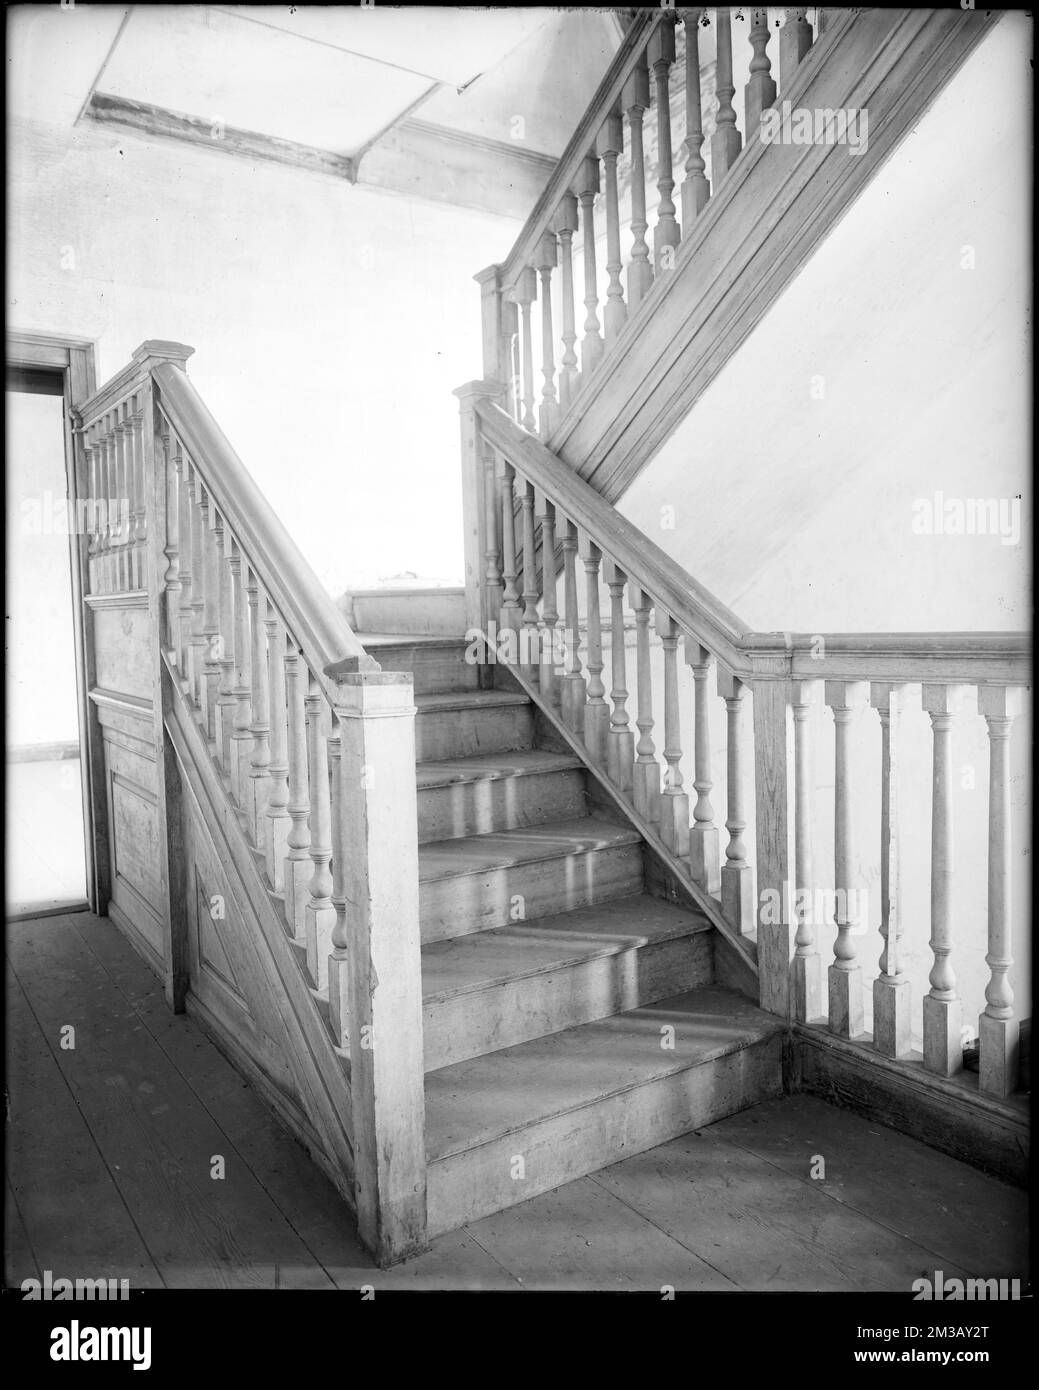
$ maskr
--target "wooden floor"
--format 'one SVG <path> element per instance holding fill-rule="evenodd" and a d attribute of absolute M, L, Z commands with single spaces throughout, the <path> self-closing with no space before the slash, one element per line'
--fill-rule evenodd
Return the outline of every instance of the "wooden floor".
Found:
<path fill-rule="evenodd" d="M 947 1277 L 1025 1277 L 1028 1218 L 1024 1194 L 926 1147 L 805 1096 L 767 1103 L 434 1241 L 429 1252 L 388 1272 L 376 1270 L 358 1242 L 349 1214 L 326 1180 L 192 1020 L 169 1014 L 157 981 L 109 922 L 81 913 L 8 926 L 8 1101 L 7 1284 L 50 1270 L 54 1277 L 127 1277 L 133 1287 L 243 1287 L 660 1290 L 909 1290 L 912 1280 L 939 1267 Z"/>

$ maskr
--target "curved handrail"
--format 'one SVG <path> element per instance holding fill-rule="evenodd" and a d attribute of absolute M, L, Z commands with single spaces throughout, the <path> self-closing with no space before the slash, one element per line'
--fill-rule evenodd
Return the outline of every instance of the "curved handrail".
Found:
<path fill-rule="evenodd" d="M 205 482 L 296 642 L 313 674 L 335 675 L 340 670 L 379 671 L 378 663 L 369 656 L 236 453 L 185 372 L 167 362 L 152 367 L 152 379 L 158 389 L 162 408 L 204 475 Z"/>
<path fill-rule="evenodd" d="M 538 440 L 514 421 L 500 406 L 485 396 L 473 402 L 484 435 L 520 472 L 594 539 L 601 552 L 665 609 L 681 628 L 695 635 L 734 675 L 744 679 L 760 673 L 801 679 L 886 680 L 911 682 L 1028 684 L 1031 672 L 1031 636 L 1025 632 L 823 633 L 758 632 L 751 628 Z"/>

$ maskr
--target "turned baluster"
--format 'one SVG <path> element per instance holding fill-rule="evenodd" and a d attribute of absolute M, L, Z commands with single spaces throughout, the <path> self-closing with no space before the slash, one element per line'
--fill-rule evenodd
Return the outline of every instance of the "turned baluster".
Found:
<path fill-rule="evenodd" d="M 133 572 L 132 539 L 132 517 L 136 504 L 134 489 L 132 405 L 128 399 L 119 408 L 119 433 L 120 437 L 119 452 L 122 480 L 122 488 L 120 498 L 120 544 L 121 587 L 124 592 L 135 588 Z"/>
<path fill-rule="evenodd" d="M 775 82 L 771 76 L 771 62 L 767 49 L 770 37 L 767 8 L 755 7 L 751 9 L 751 27 L 749 39 L 753 52 L 749 69 L 750 76 L 745 88 L 745 130 L 747 141 L 753 139 L 758 129 L 761 113 L 775 103 L 777 91 Z"/>
<path fill-rule="evenodd" d="M 654 726 L 649 622 L 653 607 L 652 598 L 646 590 L 633 588 L 632 599 L 636 623 L 637 710 L 636 724 L 640 734 L 635 751 L 637 756 L 633 771 L 633 798 L 636 810 L 649 821 L 657 823 L 660 817 L 661 774 L 652 733 Z"/>
<path fill-rule="evenodd" d="M 486 615 L 488 621 L 497 621 L 503 601 L 503 588 L 500 564 L 501 550 L 501 491 L 494 450 L 479 437 L 478 444 L 484 475 L 484 516 Z"/>
<path fill-rule="evenodd" d="M 232 534 L 230 542 L 229 567 L 231 578 L 235 635 L 234 640 L 235 667 L 233 692 L 236 701 L 231 738 L 229 769 L 233 795 L 239 806 L 245 810 L 252 748 L 251 677 L 251 656 L 248 602 L 243 558 L 239 547 Z"/>
<path fill-rule="evenodd" d="M 711 653 L 687 633 L 685 639 L 685 656 L 694 678 L 694 787 L 698 796 L 693 812 L 694 822 L 690 830 L 690 869 L 693 880 L 701 885 L 708 893 L 716 894 L 720 887 L 720 833 L 714 822 L 714 811 L 710 798 L 713 782 L 711 774 L 708 681 L 713 661 Z"/>
<path fill-rule="evenodd" d="M 309 895 L 305 910 L 306 956 L 311 981 L 319 990 L 327 985 L 328 961 L 331 932 L 335 923 L 335 909 L 331 899 L 333 881 L 329 866 L 331 858 L 330 780 L 329 767 L 330 711 L 317 683 L 312 680 L 306 702 L 306 709 L 310 804 L 310 840 L 309 853 L 313 869 L 308 885 Z"/>
<path fill-rule="evenodd" d="M 821 963 L 815 931 L 812 837 L 812 802 L 814 787 L 810 717 L 818 695 L 819 681 L 794 681 L 791 686 L 791 702 L 794 730 L 795 860 L 794 909 L 796 925 L 792 983 L 795 1019 L 801 1022 L 813 1021 L 824 1014 Z"/>
<path fill-rule="evenodd" d="M 539 618 L 537 608 L 538 598 L 535 543 L 535 495 L 533 483 L 524 480 L 521 489 L 521 500 L 523 548 L 522 564 L 523 570 L 523 624 L 520 635 L 520 664 L 528 679 L 534 679 L 539 666 Z"/>
<path fill-rule="evenodd" d="M 521 422 L 526 430 L 536 432 L 537 423 L 534 411 L 534 375 L 532 346 L 531 307 L 537 296 L 537 284 L 535 270 L 528 265 L 520 273 L 515 292 L 521 318 L 522 362 L 523 379 L 522 388 L 523 413 Z"/>
<path fill-rule="evenodd" d="M 962 1070 L 962 1003 L 957 994 L 955 973 L 951 964 L 953 851 L 951 730 L 954 716 L 962 708 L 962 687 L 926 685 L 922 687 L 922 708 L 931 716 L 933 751 L 931 847 L 931 934 L 929 944 L 935 959 L 929 975 L 930 990 L 923 1002 L 923 1048 L 925 1069 L 947 1077 Z"/>
<path fill-rule="evenodd" d="M 559 388 L 561 410 L 567 410 L 576 396 L 580 382 L 577 356 L 575 350 L 576 337 L 573 268 L 573 236 L 578 227 L 578 207 L 576 197 L 568 191 L 563 195 L 553 226 L 559 238 L 563 326 L 562 337 L 564 349 L 561 361 Z"/>
<path fill-rule="evenodd" d="M 556 515 L 554 506 L 545 496 L 541 524 L 542 566 L 542 617 L 544 628 L 542 639 L 539 685 L 543 698 L 551 704 L 558 704 L 556 673 L 558 639 L 556 630 L 558 625 L 555 521 Z"/>
<path fill-rule="evenodd" d="M 249 611 L 251 658 L 250 665 L 252 722 L 251 727 L 253 742 L 246 788 L 246 816 L 255 847 L 266 854 L 265 834 L 266 826 L 265 815 L 270 777 L 268 652 L 264 624 L 261 605 L 261 592 L 257 575 L 250 564 L 246 587 Z"/>
<path fill-rule="evenodd" d="M 131 429 L 131 450 L 135 504 L 132 519 L 132 546 L 133 588 L 142 589 L 147 586 L 147 532 L 148 528 L 143 426 L 143 393 L 138 393 L 132 398 Z"/>
<path fill-rule="evenodd" d="M 561 710 L 564 721 L 570 730 L 579 736 L 583 736 L 586 689 L 579 652 L 580 637 L 576 564 L 578 551 L 578 532 L 574 521 L 567 520 L 565 531 L 561 538 L 564 566 L 564 594 L 566 661 L 561 693 Z"/>
<path fill-rule="evenodd" d="M 216 704 L 219 693 L 223 652 L 219 620 L 220 558 L 216 548 L 214 530 L 216 507 L 208 491 L 203 488 L 201 502 L 203 560 L 205 579 L 205 596 L 203 620 L 203 634 L 205 641 L 202 699 L 203 725 L 212 741 L 216 739 Z"/>
<path fill-rule="evenodd" d="M 882 949 L 879 961 L 880 975 L 873 983 L 874 1025 L 874 1046 L 884 1055 L 895 1059 L 911 1052 L 911 986 L 902 969 L 901 948 L 902 925 L 900 915 L 898 804 L 897 800 L 899 716 L 902 705 L 903 686 L 887 683 L 873 683 L 870 688 L 870 703 L 878 712 L 881 729 L 880 929 Z"/>
<path fill-rule="evenodd" d="M 287 687 L 288 745 L 288 813 L 292 821 L 286 841 L 286 857 L 283 863 L 284 905 L 285 920 L 295 939 L 305 943 L 305 912 L 312 869 L 309 853 L 310 840 L 309 825 L 310 795 L 309 789 L 306 708 L 305 702 L 310 677 L 297 643 L 287 635 L 285 663 Z"/>
<path fill-rule="evenodd" d="M 716 11 L 716 91 L 717 101 L 716 128 L 711 141 L 713 190 L 716 194 L 723 179 L 735 161 L 742 145 L 742 138 L 736 127 L 736 116 L 732 100 L 735 94 L 732 71 L 731 24 L 729 8 L 719 7 Z"/>
<path fill-rule="evenodd" d="M 349 942 L 346 862 L 343 850 L 345 804 L 347 800 L 344 778 L 348 774 L 348 762 L 342 757 L 343 741 L 341 720 L 333 710 L 332 717 L 333 736 L 329 741 L 331 797 L 331 828 L 333 851 L 331 862 L 332 879 L 331 902 L 335 914 L 328 940 L 329 950 L 327 963 L 328 981 L 329 1020 L 334 1040 L 339 1047 L 349 1048 Z"/>
<path fill-rule="evenodd" d="M 681 193 L 682 209 L 682 225 L 688 234 L 696 217 L 710 198 L 710 185 L 705 175 L 706 166 L 701 150 L 704 141 L 699 50 L 699 25 L 703 12 L 703 7 L 684 10 L 686 129 L 685 145 L 687 154 Z"/>
<path fill-rule="evenodd" d="M 834 962 L 828 970 L 829 1024 L 831 1031 L 845 1038 L 855 1037 L 862 1033 L 864 1026 L 861 968 L 858 963 L 854 938 L 860 930 L 857 896 L 854 886 L 853 770 L 851 763 L 850 725 L 854 710 L 863 704 L 868 687 L 862 682 L 826 681 L 825 686 L 826 704 L 832 709 L 835 731 L 834 899 L 837 934 L 834 946 Z"/>
<path fill-rule="evenodd" d="M 596 545 L 589 538 L 583 561 L 586 575 L 587 669 L 588 673 L 587 702 L 584 708 L 584 741 L 595 762 L 601 766 L 606 758 L 608 729 L 610 720 L 609 709 L 604 698 L 605 688 L 601 675 L 604 666 L 602 650 L 599 580 L 601 553 Z"/>
<path fill-rule="evenodd" d="M 756 906 L 753 895 L 752 872 L 743 835 L 747 825 L 744 794 L 747 757 L 745 725 L 743 713 L 747 688 L 742 681 L 720 665 L 717 674 L 718 694 L 724 698 L 727 712 L 727 802 L 726 829 L 729 836 L 720 877 L 722 911 L 729 922 L 742 935 L 750 935 L 756 928 Z"/>
<path fill-rule="evenodd" d="M 87 494 L 86 514 L 84 519 L 88 532 L 87 553 L 88 587 L 91 594 L 98 592 L 98 551 L 101 523 L 100 519 L 97 451 L 95 447 L 96 426 L 90 425 L 83 428 L 80 434 L 83 455 Z"/>
<path fill-rule="evenodd" d="M 581 348 L 581 383 L 583 387 L 603 357 L 604 346 L 599 327 L 594 209 L 595 196 L 599 191 L 599 163 L 593 153 L 583 160 L 573 187 L 580 203 L 583 240 L 583 255 L 585 294 L 584 303 L 587 311 Z"/>
<path fill-rule="evenodd" d="M 986 686 L 978 689 L 978 708 L 986 719 L 990 752 L 988 827 L 988 928 L 986 961 L 991 973 L 985 992 L 986 1006 L 979 1020 L 980 1069 L 979 1082 L 981 1091 L 1005 1100 L 1017 1087 L 1020 1024 L 1014 1013 L 1014 994 L 1008 976 L 1012 961 L 1011 884 L 1011 815 L 1009 758 L 1011 725 L 1021 708 L 1021 691 L 1004 687 Z"/>
<path fill-rule="evenodd" d="M 542 373 L 544 380 L 539 416 L 540 436 L 547 439 L 557 423 L 559 411 L 555 386 L 554 341 L 552 313 L 551 280 L 552 272 L 557 264 L 557 249 L 555 234 L 546 230 L 539 243 L 536 256 L 536 266 L 541 280 Z"/>
<path fill-rule="evenodd" d="M 634 778 L 634 733 L 630 728 L 627 707 L 628 692 L 627 688 L 624 609 L 624 592 L 627 581 L 627 575 L 616 565 L 608 564 L 606 572 L 607 586 L 610 595 L 611 659 L 612 688 L 610 697 L 612 706 L 608 739 L 607 770 L 611 780 L 627 796 L 633 796 Z"/>
<path fill-rule="evenodd" d="M 98 424 L 97 448 L 99 485 L 100 489 L 99 503 L 102 515 L 98 552 L 99 556 L 99 592 L 105 594 L 113 592 L 112 573 L 112 543 L 113 503 L 111 481 L 111 440 L 108 424 L 109 416 L 104 414 Z"/>
<path fill-rule="evenodd" d="M 671 121 L 669 86 L 670 69 L 675 57 L 675 14 L 665 10 L 663 21 L 654 32 L 650 40 L 648 55 L 654 77 L 657 117 L 657 139 L 658 143 L 657 180 L 659 198 L 654 236 L 654 264 L 657 274 L 673 265 L 664 252 L 665 247 L 677 247 L 681 238 L 681 230 L 675 216 L 675 207 L 672 197 L 674 186 L 672 162 Z"/>
<path fill-rule="evenodd" d="M 168 562 L 163 576 L 165 620 L 165 649 L 170 660 L 180 669 L 181 664 L 180 615 L 181 590 L 179 545 L 180 509 L 180 458 L 172 455 L 170 425 L 155 407 L 155 435 L 157 442 L 157 457 L 166 489 L 166 540 L 163 552 Z"/>
<path fill-rule="evenodd" d="M 513 296 L 513 291 L 510 287 L 503 292 L 501 300 L 501 356 L 506 378 L 506 400 L 505 407 L 512 418 L 518 423 L 521 419 L 521 382 L 519 372 L 518 339 L 518 307 Z"/>
<path fill-rule="evenodd" d="M 118 486 L 116 448 L 117 437 L 113 428 L 114 416 L 110 413 L 104 416 L 103 458 L 105 467 L 106 517 L 104 554 L 105 566 L 105 593 L 115 593 L 119 590 L 118 567 L 119 493 Z"/>
<path fill-rule="evenodd" d="M 267 824 L 266 845 L 266 863 L 268 882 L 277 893 L 284 889 L 284 862 L 291 819 L 289 812 L 287 713 L 285 666 L 286 632 L 273 605 L 268 600 L 265 626 L 268 651 L 270 745 L 269 786 L 266 809 Z"/>
<path fill-rule="evenodd" d="M 816 32 L 820 37 L 828 28 L 831 20 L 831 16 L 829 8 L 817 7 L 816 14 L 817 21 L 816 28 Z"/>
<path fill-rule="evenodd" d="M 519 633 L 521 610 L 517 585 L 518 571 L 515 534 L 515 472 L 511 464 L 504 459 L 501 490 L 502 526 L 502 567 L 503 589 L 501 616 L 501 628 Z"/>
<path fill-rule="evenodd" d="M 661 812 L 660 829 L 662 842 L 677 858 L 686 859 L 689 853 L 689 799 L 683 788 L 683 776 L 680 766 L 681 756 L 677 653 L 679 630 L 673 618 L 662 610 L 657 609 L 657 630 L 664 650 L 664 743 L 663 754 L 666 764 L 663 790 L 660 803 Z"/>
<path fill-rule="evenodd" d="M 193 579 L 193 521 L 192 484 L 190 462 L 182 447 L 180 439 L 174 433 L 173 440 L 174 461 L 180 483 L 178 504 L 180 549 L 180 574 L 181 598 L 179 612 L 180 653 L 178 662 L 181 690 L 190 696 L 193 691 L 193 621 L 194 613 L 192 589 Z"/>
<path fill-rule="evenodd" d="M 604 308 L 605 343 L 608 348 L 623 328 L 627 315 L 621 278 L 622 265 L 617 173 L 618 156 L 623 152 L 623 119 L 619 107 L 608 115 L 598 135 L 596 151 L 603 161 L 607 233 L 607 296 Z"/>
<path fill-rule="evenodd" d="M 813 40 L 812 28 L 807 19 L 807 8 L 785 8 L 785 21 L 779 35 L 779 53 L 780 87 L 783 94 L 787 91 L 802 60 L 810 48 Z"/>
<path fill-rule="evenodd" d="M 632 251 L 627 273 L 628 304 L 633 312 L 652 287 L 653 271 L 645 234 L 648 228 L 645 187 L 646 179 L 643 134 L 643 117 L 650 104 L 648 65 L 644 56 L 628 77 L 623 90 L 622 103 L 628 116 L 631 151 Z"/>
<path fill-rule="evenodd" d="M 207 643 L 204 629 L 206 605 L 206 518 L 201 506 L 204 490 L 201 477 L 196 468 L 193 473 L 192 542 L 192 605 L 191 645 L 192 677 L 191 698 L 202 712 L 205 707 L 205 676 L 204 669 Z"/>
<path fill-rule="evenodd" d="M 130 589 L 128 555 L 126 547 L 129 507 L 126 461 L 126 429 L 124 421 L 125 405 L 118 405 L 112 414 L 112 443 L 114 502 L 112 537 L 113 547 L 113 592 L 124 592 Z"/>
<path fill-rule="evenodd" d="M 231 760 L 231 740 L 237 706 L 235 690 L 235 629 L 231 571 L 227 553 L 228 533 L 223 516 L 215 510 L 213 536 L 217 562 L 218 617 L 220 634 L 220 678 L 216 702 L 215 737 L 219 761 L 226 771 L 230 772 Z"/>

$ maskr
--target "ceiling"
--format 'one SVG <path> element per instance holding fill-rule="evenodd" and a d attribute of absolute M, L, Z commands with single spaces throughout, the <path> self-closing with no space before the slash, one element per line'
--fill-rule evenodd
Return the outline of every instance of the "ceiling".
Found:
<path fill-rule="evenodd" d="M 179 139 L 239 158 L 269 158 L 396 192 L 472 206 L 509 216 L 524 216 L 542 188 L 619 45 L 622 24 L 617 12 L 520 8 L 486 9 L 290 6 L 22 6 L 9 14 L 8 45 L 9 113 L 63 125 L 101 123 L 146 139 Z"/>

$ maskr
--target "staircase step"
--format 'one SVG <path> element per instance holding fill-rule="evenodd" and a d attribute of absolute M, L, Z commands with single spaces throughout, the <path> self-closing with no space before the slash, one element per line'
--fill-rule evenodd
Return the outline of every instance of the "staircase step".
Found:
<path fill-rule="evenodd" d="M 713 930 L 706 918 L 641 893 L 594 907 L 429 944 L 422 951 L 425 1063 L 432 1070 L 652 1002 L 713 980 Z"/>
<path fill-rule="evenodd" d="M 643 887 L 643 850 L 640 836 L 633 829 L 586 817 L 529 828 L 433 842 L 419 846 L 420 912 L 423 943 L 531 920 L 633 894 Z"/>
<path fill-rule="evenodd" d="M 530 749 L 417 764 L 419 839 L 420 843 L 525 827 L 582 816 L 586 811 L 583 763 L 571 754 Z"/>
<path fill-rule="evenodd" d="M 782 1093 L 782 1021 L 757 1009 L 742 996 L 719 987 L 706 986 L 639 1008 L 434 1071 L 426 1076 L 427 1193 L 430 1236 L 435 1235 L 510 1206 Z"/>
<path fill-rule="evenodd" d="M 465 659 L 465 654 L 473 646 L 462 638 L 452 638 L 398 634 L 371 634 L 357 633 L 358 637 L 367 652 L 387 671 L 407 671 L 412 673 L 415 695 L 478 689 L 479 665 Z"/>
<path fill-rule="evenodd" d="M 355 591 L 343 596 L 340 603 L 354 629 L 410 634 L 459 636 L 466 631 L 466 608 L 464 587 L 416 587 L 412 588 L 386 588 Z"/>
<path fill-rule="evenodd" d="M 533 742 L 533 707 L 525 694 L 502 691 L 461 691 L 416 696 L 416 755 L 418 760 L 427 761 L 530 748 Z"/>

